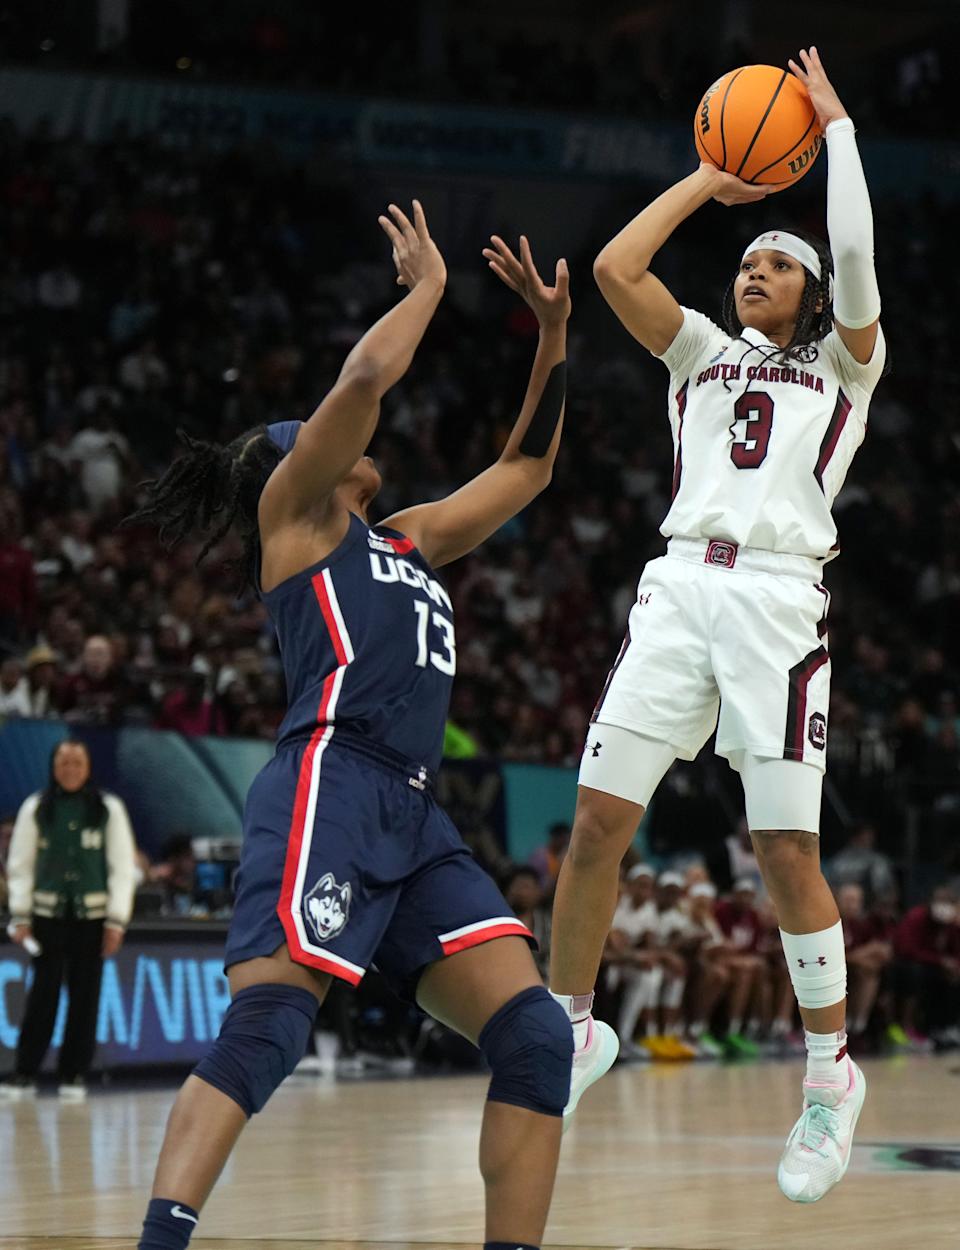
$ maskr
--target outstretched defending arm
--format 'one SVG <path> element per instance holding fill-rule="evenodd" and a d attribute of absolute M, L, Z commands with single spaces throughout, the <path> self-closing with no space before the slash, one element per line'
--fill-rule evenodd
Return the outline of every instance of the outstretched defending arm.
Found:
<path fill-rule="evenodd" d="M 521 236 L 519 260 L 498 236 L 492 238 L 493 247 L 483 250 L 491 269 L 529 304 L 540 320 L 539 342 L 522 408 L 504 450 L 495 464 L 442 501 L 408 508 L 383 522 L 407 535 L 435 568 L 452 561 L 474 549 L 536 497 L 549 483 L 560 440 L 565 403 L 566 375 L 566 328 L 571 306 L 568 291 L 568 271 L 564 259 L 557 263 L 555 287 L 545 287 L 537 271 L 526 238 Z"/>
<path fill-rule="evenodd" d="M 446 279 L 445 263 L 430 236 L 421 203 L 413 201 L 413 224 L 396 205 L 389 206 L 392 220 L 382 215 L 378 221 L 391 240 L 399 284 L 409 288 L 409 294 L 369 330 L 348 355 L 335 385 L 300 431 L 290 454 L 282 460 L 264 488 L 260 504 L 261 531 L 299 517 L 327 498 L 361 457 L 376 428 L 382 397 L 405 373 L 442 297 Z"/>
<path fill-rule="evenodd" d="M 835 267 L 833 308 L 837 331 L 851 355 L 863 365 L 871 360 L 876 342 L 880 310 L 880 297 L 874 266 L 874 241 L 872 209 L 852 122 L 827 77 L 815 46 L 799 54 L 802 66 L 791 60 L 788 66 L 808 91 L 825 134 L 828 155 L 827 206 L 828 234 Z"/>

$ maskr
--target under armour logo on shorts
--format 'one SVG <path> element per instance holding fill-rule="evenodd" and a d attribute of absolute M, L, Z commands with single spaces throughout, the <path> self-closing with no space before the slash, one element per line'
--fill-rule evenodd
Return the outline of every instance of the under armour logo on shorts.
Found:
<path fill-rule="evenodd" d="M 594 758 L 598 757 L 603 744 L 598 741 L 596 744 L 587 744 L 587 749 L 591 750 Z"/>

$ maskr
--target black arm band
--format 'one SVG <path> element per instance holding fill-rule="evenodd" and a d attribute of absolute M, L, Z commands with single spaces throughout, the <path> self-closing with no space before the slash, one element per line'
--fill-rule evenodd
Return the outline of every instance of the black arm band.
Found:
<path fill-rule="evenodd" d="M 561 361 L 552 368 L 537 406 L 522 439 L 519 449 L 523 455 L 541 458 L 546 455 L 552 442 L 564 406 L 566 387 L 566 361 Z"/>

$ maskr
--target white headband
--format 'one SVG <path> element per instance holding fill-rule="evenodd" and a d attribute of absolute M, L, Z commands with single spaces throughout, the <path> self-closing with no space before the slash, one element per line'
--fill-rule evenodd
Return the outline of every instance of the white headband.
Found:
<path fill-rule="evenodd" d="M 756 250 L 777 250 L 800 262 L 817 280 L 821 280 L 822 272 L 820 257 L 814 248 L 794 234 L 784 232 L 774 231 L 761 234 L 745 249 L 742 260 L 750 253 Z"/>

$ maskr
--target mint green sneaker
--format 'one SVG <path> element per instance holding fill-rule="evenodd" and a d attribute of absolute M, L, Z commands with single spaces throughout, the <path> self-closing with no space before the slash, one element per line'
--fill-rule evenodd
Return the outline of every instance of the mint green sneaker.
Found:
<path fill-rule="evenodd" d="M 587 1043 L 582 1049 L 575 1052 L 573 1058 L 570 1093 L 568 1101 L 563 1113 L 563 1133 L 568 1130 L 580 1099 L 589 1087 L 607 1073 L 618 1056 L 620 1045 L 616 1032 L 608 1025 L 591 1017 Z"/>
<path fill-rule="evenodd" d="M 843 1178 L 850 1162 L 854 1133 L 865 1098 L 866 1082 L 862 1072 L 854 1062 L 848 1060 L 848 1084 L 840 1087 L 823 1085 L 805 1080 L 803 1084 L 804 1099 L 803 1110 L 788 1139 L 778 1169 L 778 1184 L 785 1197 L 794 1202 L 811 1203 L 818 1201 Z"/>

